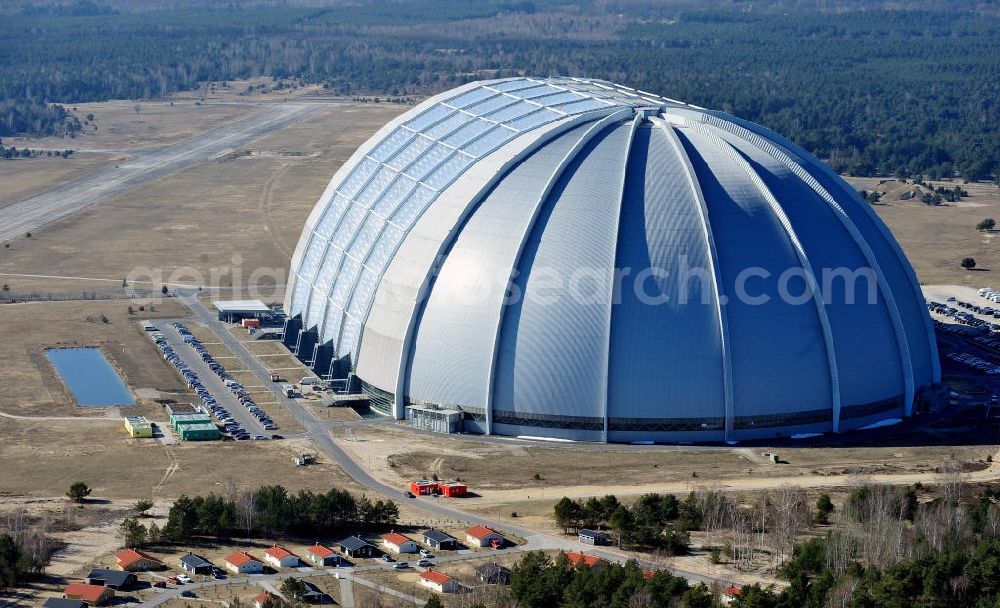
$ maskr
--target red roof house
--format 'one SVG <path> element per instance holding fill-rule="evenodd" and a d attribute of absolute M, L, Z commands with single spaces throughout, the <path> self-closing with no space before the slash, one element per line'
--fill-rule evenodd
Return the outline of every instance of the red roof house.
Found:
<path fill-rule="evenodd" d="M 572 565 L 576 566 L 581 563 L 587 567 L 592 568 L 604 562 L 604 560 L 596 556 L 588 555 L 581 552 L 567 551 L 566 555 Z"/>
<path fill-rule="evenodd" d="M 116 567 L 121 570 L 134 572 L 161 568 L 165 567 L 162 561 L 144 552 L 131 548 L 126 548 L 116 553 Z"/>
<path fill-rule="evenodd" d="M 297 567 L 300 561 L 298 556 L 281 546 L 274 545 L 266 550 L 264 558 L 265 562 L 276 568 L 286 568 Z"/>
<path fill-rule="evenodd" d="M 728 605 L 732 603 L 741 593 L 741 588 L 733 586 L 731 586 L 722 591 L 721 601 L 723 605 Z"/>
<path fill-rule="evenodd" d="M 382 536 L 382 544 L 388 549 L 396 553 L 415 553 L 420 549 L 415 541 L 404 535 L 395 532 L 391 532 Z"/>
<path fill-rule="evenodd" d="M 95 585 L 83 583 L 74 583 L 67 586 L 64 592 L 64 597 L 67 599 L 84 601 L 91 605 L 103 605 L 109 602 L 114 596 L 114 590 L 102 585 Z"/>
<path fill-rule="evenodd" d="M 317 543 L 306 549 L 307 557 L 313 563 L 326 566 L 337 565 L 339 562 L 339 558 L 333 549 Z"/>
<path fill-rule="evenodd" d="M 504 537 L 499 533 L 482 525 L 477 525 L 466 530 L 467 540 L 471 545 L 482 547 L 487 547 L 492 545 L 497 546 L 502 546 L 505 541 Z"/>
<path fill-rule="evenodd" d="M 458 589 L 458 583 L 452 577 L 440 572 L 429 569 L 420 574 L 421 584 L 435 591 L 442 593 L 455 593 Z"/>
<path fill-rule="evenodd" d="M 235 573 L 258 573 L 263 572 L 264 565 L 262 561 L 243 551 L 238 551 L 226 557 L 224 561 L 226 568 Z"/>
<path fill-rule="evenodd" d="M 278 599 L 274 595 L 266 591 L 256 596 L 254 600 L 254 604 L 255 608 L 261 608 L 270 600 Z"/>

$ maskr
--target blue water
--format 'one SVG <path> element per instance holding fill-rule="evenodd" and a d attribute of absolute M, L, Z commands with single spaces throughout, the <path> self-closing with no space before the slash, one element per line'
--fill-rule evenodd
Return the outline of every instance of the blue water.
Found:
<path fill-rule="evenodd" d="M 134 400 L 120 377 L 98 348 L 60 348 L 46 350 L 46 355 L 74 396 L 78 404 L 85 407 L 93 407 L 119 405 L 134 405 Z"/>

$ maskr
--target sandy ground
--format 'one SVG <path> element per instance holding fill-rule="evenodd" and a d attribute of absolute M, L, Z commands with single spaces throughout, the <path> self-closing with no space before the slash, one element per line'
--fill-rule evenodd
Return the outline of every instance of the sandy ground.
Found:
<path fill-rule="evenodd" d="M 99 152 L 78 152 L 67 158 L 37 158 L 0 161 L 0 182 L 4 186 L 0 191 L 0 207 L 38 194 L 56 184 L 67 182 L 91 173 L 126 157 L 122 154 Z"/>
<path fill-rule="evenodd" d="M 188 394 L 175 371 L 163 360 L 135 318 L 152 319 L 180 314 L 182 306 L 169 299 L 156 306 L 155 312 L 138 312 L 138 305 L 125 301 L 103 302 L 54 302 L 0 305 L 0 327 L 3 334 L 4 348 L 0 349 L 0 365 L 6 372 L 0 376 L 0 412 L 29 416 L 109 416 L 108 408 L 85 408 L 75 405 L 71 395 L 63 386 L 44 354 L 45 348 L 60 346 L 93 346 L 100 347 L 135 395 L 141 389 L 153 389 L 165 398 L 179 399 Z M 144 415 L 162 418 L 162 408 L 151 400 L 139 398 L 135 406 L 124 408 L 112 408 L 110 415 Z M 128 313 L 128 306 L 133 306 L 134 315 Z M 102 314 L 109 322 L 101 322 Z"/>
<path fill-rule="evenodd" d="M 213 102 L 197 105 L 194 99 L 179 99 L 175 101 L 139 101 L 119 100 L 76 104 L 70 108 L 80 120 L 84 128 L 76 137 L 4 138 L 5 145 L 43 149 L 99 150 L 120 153 L 130 150 L 168 145 L 248 115 L 258 110 L 256 105 Z M 88 114 L 93 114 L 94 120 L 85 125 Z"/>
<path fill-rule="evenodd" d="M 227 157 L 177 172 L 42 228 L 30 239 L 16 238 L 8 249 L 0 249 L 0 274 L 95 278 L 119 281 L 127 276 L 143 285 L 142 281 L 229 287 L 238 273 L 248 280 L 255 271 L 270 277 L 270 283 L 284 284 L 290 259 L 305 220 L 336 169 L 377 128 L 404 109 L 396 106 L 352 106 L 328 108 L 302 121 L 246 146 L 251 154 Z M 68 280 L 4 276 L 12 291 L 72 289 Z M 109 289 L 108 282 L 94 282 L 91 288 Z"/>
<path fill-rule="evenodd" d="M 835 480 L 858 470 L 874 475 L 928 478 L 943 460 L 953 457 L 970 462 L 980 462 L 997 450 L 994 445 L 896 445 L 891 447 L 777 448 L 783 464 L 772 465 L 762 455 L 768 447 L 721 449 L 654 448 L 613 451 L 614 467 L 608 467 L 609 452 L 592 446 L 547 446 L 514 441 L 496 442 L 420 434 L 382 426 L 354 427 L 351 440 L 343 429 L 334 432 L 339 445 L 355 454 L 360 463 L 369 463 L 375 475 L 385 482 L 402 487 L 410 481 L 435 476 L 443 480 L 460 479 L 468 483 L 473 496 L 453 501 L 457 506 L 466 507 L 530 500 L 554 500 L 564 495 L 580 497 L 610 493 L 632 495 L 652 491 L 684 493 L 707 484 L 737 487 L 773 487 L 785 481 L 810 488 L 836 484 Z"/>
<path fill-rule="evenodd" d="M 957 284 L 971 286 L 989 282 L 989 276 L 995 270 L 1000 272 L 1000 247 L 991 246 L 997 232 L 979 232 L 974 226 L 984 218 L 1000 218 L 1000 187 L 987 183 L 933 182 L 935 186 L 953 187 L 958 184 L 971 195 L 956 203 L 947 203 L 937 207 L 927 205 L 917 200 L 901 200 L 893 193 L 901 189 L 895 182 L 879 185 L 880 178 L 846 178 L 854 187 L 890 191 L 873 209 L 890 228 L 914 267 L 920 282 L 927 284 Z M 970 272 L 960 267 L 961 260 L 969 255 L 977 261 L 977 269 Z"/>

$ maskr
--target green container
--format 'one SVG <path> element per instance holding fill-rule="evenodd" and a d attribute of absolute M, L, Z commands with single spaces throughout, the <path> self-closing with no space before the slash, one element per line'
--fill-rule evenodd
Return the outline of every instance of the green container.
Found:
<path fill-rule="evenodd" d="M 179 431 L 181 440 L 188 441 L 213 440 L 219 439 L 220 435 L 217 425 L 210 424 L 185 424 L 180 426 Z"/>

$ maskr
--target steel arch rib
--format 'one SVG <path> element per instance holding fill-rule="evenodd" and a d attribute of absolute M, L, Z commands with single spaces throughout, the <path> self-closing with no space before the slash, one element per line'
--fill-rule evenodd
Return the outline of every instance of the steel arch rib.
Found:
<path fill-rule="evenodd" d="M 617 274 L 617 257 L 618 243 L 621 227 L 621 213 L 625 191 L 628 165 L 637 128 L 644 120 L 643 114 L 639 111 L 632 122 L 631 128 L 624 150 L 622 170 L 616 213 L 615 236 L 613 242 L 613 262 L 611 270 L 610 290 L 608 296 L 607 321 L 607 339 L 604 351 L 603 382 L 601 382 L 602 392 L 600 396 L 601 408 L 603 415 L 603 442 L 608 443 L 609 423 L 609 407 L 608 402 L 611 360 L 610 356 L 615 286 L 615 278 Z"/>
<path fill-rule="evenodd" d="M 425 302 L 441 264 L 460 231 L 452 229 L 443 240 L 439 247 L 433 262 L 428 268 L 420 284 L 402 341 L 395 385 L 393 412 L 394 418 L 401 419 L 405 418 L 405 392 L 410 363 L 410 354 L 418 320 L 422 315 Z M 486 195 L 514 166 L 542 146 L 563 133 L 581 124 L 596 120 L 603 122 L 612 117 L 631 114 L 632 108 L 623 109 L 614 107 L 577 115 L 568 119 L 545 132 L 538 135 L 537 139 L 524 147 L 501 165 L 490 180 L 481 186 L 471 198 L 454 225 L 461 226 Z M 487 417 L 487 430 L 491 429 L 492 421 Z M 519 140 L 515 138 L 508 145 Z"/>
<path fill-rule="evenodd" d="M 536 203 L 519 241 L 508 277 L 512 277 L 519 266 L 523 253 L 535 226 L 541 210 L 556 184 L 567 168 L 589 142 L 598 134 L 613 124 L 632 116 L 636 113 L 632 107 L 608 115 L 591 126 L 564 156 L 550 176 Z M 486 403 L 487 435 L 493 433 L 494 392 L 497 366 L 500 351 L 499 346 L 503 325 L 505 306 L 504 298 L 502 298 L 499 307 L 488 376 L 487 380 Z"/>
<path fill-rule="evenodd" d="M 684 168 L 689 186 L 696 200 L 704 237 L 712 265 L 714 294 L 716 303 L 717 319 L 720 330 L 720 344 L 722 364 L 725 413 L 725 424 L 724 439 L 728 442 L 733 440 L 734 420 L 734 407 L 731 344 L 728 325 L 728 318 L 724 302 L 726 298 L 722 281 L 717 248 L 708 215 L 707 205 L 696 174 L 689 157 L 671 125 L 661 118 L 654 118 L 652 123 L 662 130 Z"/>
<path fill-rule="evenodd" d="M 728 142 L 701 126 L 690 127 L 709 138 L 726 152 L 746 173 L 763 198 L 783 229 L 792 245 L 801 266 L 805 273 L 823 335 L 828 363 L 831 388 L 832 430 L 839 433 L 841 409 L 841 397 L 839 375 L 832 332 L 819 284 L 816 278 L 815 272 L 800 240 L 790 221 L 771 190 L 767 186 L 760 175 L 740 152 Z"/>
<path fill-rule="evenodd" d="M 826 202 L 862 252 L 868 265 L 874 270 L 880 291 L 886 303 L 886 307 L 893 324 L 900 356 L 904 385 L 904 406 L 906 416 L 911 415 L 915 390 L 912 365 L 908 341 L 895 298 L 873 251 L 855 224 L 833 197 L 816 179 L 778 147 L 766 140 L 763 136 L 729 120 L 722 120 L 711 114 L 702 114 L 704 122 L 739 137 L 757 147 L 777 160 L 798 177 Z M 791 146 L 787 149 L 794 151 L 794 146 L 779 136 L 778 141 Z M 933 342 L 933 331 L 929 335 Z M 937 353 L 935 348 L 931 354 Z"/>

